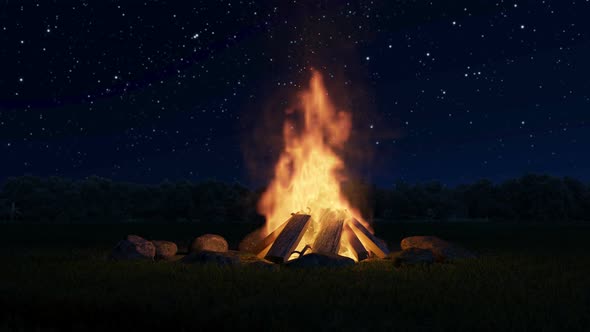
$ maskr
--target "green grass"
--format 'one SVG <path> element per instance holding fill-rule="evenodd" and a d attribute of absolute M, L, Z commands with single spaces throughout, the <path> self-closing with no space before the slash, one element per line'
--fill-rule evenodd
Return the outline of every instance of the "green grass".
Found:
<path fill-rule="evenodd" d="M 0 273 L 0 329 L 100 330 L 130 328 L 197 331 L 204 328 L 282 330 L 396 330 L 452 331 L 463 330 L 492 331 L 585 331 L 590 327 L 590 226 L 514 225 L 486 223 L 472 224 L 378 224 L 375 232 L 394 248 L 405 235 L 432 234 L 461 244 L 480 253 L 481 258 L 448 264 L 408 268 L 394 268 L 388 261 L 359 264 L 349 269 L 301 271 L 290 270 L 272 271 L 242 268 L 238 269 L 183 265 L 179 263 L 159 262 L 111 262 L 104 259 L 110 248 L 129 232 L 152 238 L 175 240 L 184 246 L 195 236 L 208 232 L 222 234 L 234 248 L 241 238 L 255 227 L 242 224 L 150 225 L 0 225 L 0 256 L 3 268 Z"/>

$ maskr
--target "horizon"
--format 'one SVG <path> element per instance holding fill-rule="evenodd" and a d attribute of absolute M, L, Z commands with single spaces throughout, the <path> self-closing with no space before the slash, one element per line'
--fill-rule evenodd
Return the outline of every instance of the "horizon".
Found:
<path fill-rule="evenodd" d="M 237 184 L 249 190 L 254 191 L 266 189 L 269 183 L 260 185 L 248 184 L 238 181 L 225 180 L 212 177 L 199 179 L 170 179 L 166 178 L 153 182 L 145 182 L 129 181 L 100 176 L 95 174 L 83 177 L 71 177 L 55 175 L 45 176 L 41 176 L 29 174 L 24 174 L 17 176 L 11 176 L 0 180 L 0 190 L 5 183 L 11 179 L 26 177 L 32 177 L 41 179 L 58 178 L 68 181 L 74 182 L 87 180 L 94 177 L 114 182 L 115 183 L 136 185 L 143 186 L 158 186 L 167 183 L 173 184 L 187 182 L 191 184 L 200 184 L 210 182 L 216 182 L 231 185 Z M 489 181 L 495 186 L 501 185 L 509 181 L 521 179 L 528 176 L 545 177 L 545 176 L 561 180 L 569 178 L 580 182 L 586 185 L 590 185 L 590 181 L 581 179 L 576 177 L 566 176 L 557 176 L 545 173 L 524 173 L 518 176 L 506 178 L 507 179 L 497 181 L 487 178 L 481 178 L 468 182 L 463 182 L 454 184 L 450 184 L 435 180 L 427 180 L 416 182 L 410 182 L 402 180 L 395 181 L 387 185 L 383 185 L 375 182 L 365 181 L 362 179 L 354 179 L 349 182 L 369 186 L 378 189 L 392 189 L 398 184 L 402 183 L 412 186 L 417 186 L 436 183 L 441 185 L 446 188 L 451 189 L 456 189 L 461 186 L 474 184 L 483 181 Z M 347 180 L 341 183 L 344 184 L 349 183 Z"/>

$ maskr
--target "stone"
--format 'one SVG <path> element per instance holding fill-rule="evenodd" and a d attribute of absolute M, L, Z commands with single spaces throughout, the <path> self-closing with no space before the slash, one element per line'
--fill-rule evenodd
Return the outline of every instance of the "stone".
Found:
<path fill-rule="evenodd" d="M 401 244 L 401 248 L 404 250 L 413 248 L 420 249 L 428 249 L 433 253 L 438 261 L 447 261 L 459 259 L 472 258 L 478 257 L 473 253 L 455 244 L 446 241 L 434 236 L 413 236 L 402 239 Z"/>
<path fill-rule="evenodd" d="M 413 236 L 409 237 L 403 238 L 400 244 L 402 250 L 413 248 L 426 249 L 431 249 L 435 247 L 443 247 L 451 245 L 447 242 L 435 236 Z"/>
<path fill-rule="evenodd" d="M 151 242 L 143 238 L 136 235 L 128 235 L 126 240 L 120 240 L 110 254 L 110 258 L 116 260 L 127 260 L 148 259 L 153 260 L 155 256 L 156 252 L 155 245 Z"/>
<path fill-rule="evenodd" d="M 241 265 L 241 261 L 239 255 L 235 252 L 218 252 L 212 251 L 202 250 L 197 252 L 193 252 L 179 260 L 184 263 L 193 263 L 206 264 L 213 264 L 219 266 L 237 266 Z"/>
<path fill-rule="evenodd" d="M 238 249 L 243 252 L 253 253 L 256 254 L 255 249 L 258 245 L 264 238 L 262 231 L 264 229 L 259 229 L 246 235 L 239 244 Z"/>
<path fill-rule="evenodd" d="M 279 270 L 279 265 L 269 261 L 265 259 L 262 259 L 253 254 L 249 253 L 245 253 L 240 251 L 238 255 L 243 266 L 258 269 Z"/>
<path fill-rule="evenodd" d="M 141 255 L 152 258 L 153 259 L 155 255 L 155 247 L 153 243 L 139 236 L 135 235 L 128 235 L 127 240 L 134 244 Z"/>
<path fill-rule="evenodd" d="M 127 240 L 120 240 L 112 250 L 109 256 L 110 259 L 117 260 L 129 260 L 144 259 L 149 258 L 142 255 L 137 251 L 135 244 Z"/>
<path fill-rule="evenodd" d="M 264 259 L 259 258 L 252 254 L 231 250 L 226 251 L 228 252 L 219 252 L 207 251 L 193 252 L 179 260 L 183 263 L 194 264 L 211 264 L 219 266 L 238 266 L 274 270 L 278 270 L 278 265 Z"/>
<path fill-rule="evenodd" d="M 409 248 L 404 250 L 397 252 L 392 253 L 386 258 L 392 260 L 395 266 L 412 265 L 428 265 L 434 263 L 436 259 L 434 254 L 430 249 Z"/>
<path fill-rule="evenodd" d="M 279 270 L 279 265 L 271 262 L 267 260 L 261 260 L 263 259 L 260 260 L 252 261 L 244 264 L 244 266 L 251 268 L 258 269 L 262 269 L 275 271 Z"/>
<path fill-rule="evenodd" d="M 126 238 L 127 240 L 133 243 L 142 243 L 148 241 L 148 240 L 144 238 L 137 235 L 132 234 L 128 234 Z"/>
<path fill-rule="evenodd" d="M 199 252 L 203 251 L 216 252 L 228 252 L 228 244 L 226 240 L 221 236 L 213 234 L 205 234 L 194 239 L 192 243 L 191 242 L 190 252 Z"/>
<path fill-rule="evenodd" d="M 156 249 L 155 258 L 157 259 L 166 260 L 170 260 L 174 258 L 178 251 L 178 247 L 177 246 L 174 242 L 159 240 L 152 241 Z"/>
<path fill-rule="evenodd" d="M 284 266 L 291 268 L 305 268 L 328 267 L 333 268 L 351 266 L 355 264 L 355 261 L 352 259 L 347 257 L 334 254 L 330 254 L 310 253 L 293 260 L 284 263 Z"/>

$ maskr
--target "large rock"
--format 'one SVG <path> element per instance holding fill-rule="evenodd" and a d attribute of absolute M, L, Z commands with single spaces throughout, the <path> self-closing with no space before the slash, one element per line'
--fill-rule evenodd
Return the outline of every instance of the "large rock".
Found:
<path fill-rule="evenodd" d="M 111 259 L 120 260 L 152 259 L 154 259 L 156 252 L 155 245 L 151 242 L 143 238 L 136 235 L 128 235 L 126 240 L 119 241 L 119 242 L 112 251 L 110 257 Z"/>
<path fill-rule="evenodd" d="M 138 243 L 149 242 L 148 240 L 140 236 L 132 234 L 128 234 L 126 238 L 127 240 L 134 243 Z"/>
<path fill-rule="evenodd" d="M 178 248 L 176 244 L 174 242 L 159 240 L 154 240 L 156 241 L 152 241 L 156 249 L 155 258 L 158 259 L 169 260 L 173 259 L 177 252 L 178 252 Z"/>
<path fill-rule="evenodd" d="M 248 267 L 258 269 L 262 269 L 275 271 L 279 270 L 279 265 L 266 260 L 258 259 L 260 260 L 256 260 L 250 261 L 246 263 L 242 262 L 245 267 Z"/>
<path fill-rule="evenodd" d="M 431 264 L 435 262 L 435 255 L 430 249 L 409 248 L 402 251 L 392 253 L 386 257 L 392 260 L 395 266 L 410 265 L 427 265 Z"/>
<path fill-rule="evenodd" d="M 197 252 L 193 252 L 186 256 L 181 259 L 181 262 L 186 263 L 212 264 L 220 266 L 236 266 L 241 265 L 240 256 L 234 252 L 218 252 L 212 251 L 202 250 Z"/>
<path fill-rule="evenodd" d="M 435 247 L 443 247 L 451 245 L 446 241 L 434 236 L 412 236 L 402 239 L 400 244 L 402 250 L 413 248 L 426 249 L 431 249 Z"/>
<path fill-rule="evenodd" d="M 238 254 L 241 264 L 246 267 L 261 269 L 277 270 L 279 269 L 279 265 L 269 261 L 265 259 L 261 259 L 254 254 L 240 251 Z M 231 252 L 233 251 L 228 251 Z"/>
<path fill-rule="evenodd" d="M 350 266 L 355 264 L 354 260 L 350 258 L 333 254 L 310 253 L 294 260 L 289 261 L 284 264 L 285 267 L 302 268 L 329 267 L 341 267 Z"/>
<path fill-rule="evenodd" d="M 432 251 L 438 261 L 442 261 L 477 257 L 475 254 L 457 245 L 453 244 L 434 236 L 413 236 L 402 239 L 401 244 L 401 248 L 404 250 L 415 248 L 416 249 L 426 249 Z"/>
<path fill-rule="evenodd" d="M 238 248 L 240 251 L 257 254 L 255 251 L 255 249 L 264 238 L 263 233 L 263 229 L 262 228 L 257 230 L 246 235 L 239 244 Z"/>
<path fill-rule="evenodd" d="M 182 263 L 193 264 L 210 264 L 220 266 L 238 266 L 268 269 L 274 270 L 278 269 L 278 265 L 263 259 L 261 259 L 252 254 L 231 250 L 224 252 L 203 251 L 191 253 L 180 260 Z"/>
<path fill-rule="evenodd" d="M 209 251 L 212 252 L 228 252 L 228 244 L 226 240 L 221 236 L 213 234 L 205 234 L 194 239 L 191 245 L 190 251 L 193 252 Z"/>

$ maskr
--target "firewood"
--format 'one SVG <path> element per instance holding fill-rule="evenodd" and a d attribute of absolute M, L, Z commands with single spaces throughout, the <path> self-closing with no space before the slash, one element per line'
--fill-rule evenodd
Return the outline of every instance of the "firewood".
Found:
<path fill-rule="evenodd" d="M 313 245 L 312 246 L 312 251 L 316 253 L 331 254 L 338 254 L 344 221 L 344 217 L 339 211 L 331 211 L 324 214 L 320 219 L 319 223 L 322 227 L 317 235 Z"/>
<path fill-rule="evenodd" d="M 366 229 L 364 225 L 354 218 L 351 218 L 348 223 L 355 234 L 361 242 L 363 246 L 375 254 L 378 258 L 384 258 L 389 252 L 388 248 L 378 239 Z"/>
<path fill-rule="evenodd" d="M 270 247 L 280 234 L 291 219 L 289 219 L 286 221 L 268 235 L 253 248 L 252 252 L 256 254 L 259 258 L 263 258 L 266 254 L 270 248 Z"/>
<path fill-rule="evenodd" d="M 310 215 L 302 214 L 293 214 L 270 248 L 265 257 L 268 260 L 278 263 L 282 263 L 288 260 L 292 253 L 294 251 L 301 240 L 310 222 Z"/>
<path fill-rule="evenodd" d="M 345 232 L 346 236 L 344 236 L 348 242 L 351 250 L 354 255 L 359 262 L 369 257 L 369 253 L 362 244 L 350 226 L 347 223 L 345 226 Z"/>

